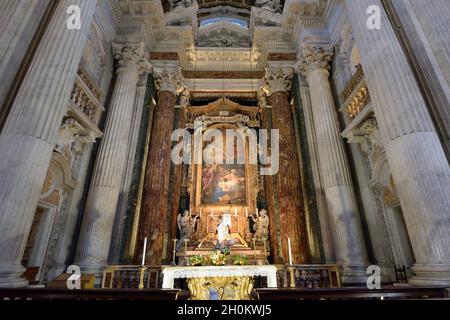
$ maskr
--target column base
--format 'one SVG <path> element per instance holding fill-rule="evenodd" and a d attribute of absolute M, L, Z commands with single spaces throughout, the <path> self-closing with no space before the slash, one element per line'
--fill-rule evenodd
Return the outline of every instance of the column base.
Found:
<path fill-rule="evenodd" d="M 367 279 L 369 275 L 367 273 L 367 266 L 363 265 L 364 266 L 359 266 L 343 265 L 341 271 L 341 280 L 343 285 L 349 286 L 353 285 L 360 286 L 366 286 L 367 284 Z"/>
<path fill-rule="evenodd" d="M 83 275 L 87 274 L 91 274 L 95 275 L 95 287 L 101 287 L 102 280 L 104 268 L 108 265 L 106 264 L 86 265 L 84 265 L 80 264 L 79 266 L 81 270 L 81 274 Z"/>
<path fill-rule="evenodd" d="M 47 282 L 50 282 L 55 279 L 61 274 L 66 272 L 67 266 L 64 264 L 57 264 L 55 265 L 54 265 L 48 270 L 47 275 Z"/>
<path fill-rule="evenodd" d="M 408 283 L 419 286 L 450 285 L 450 264 L 429 265 L 425 265 L 415 264 L 412 268 L 413 273 L 414 273 L 413 277 L 409 279 Z"/>
<path fill-rule="evenodd" d="M 30 283 L 26 279 L 22 277 L 22 276 L 26 269 L 22 266 L 14 268 L 0 267 L 0 288 L 21 288 L 25 287 Z"/>

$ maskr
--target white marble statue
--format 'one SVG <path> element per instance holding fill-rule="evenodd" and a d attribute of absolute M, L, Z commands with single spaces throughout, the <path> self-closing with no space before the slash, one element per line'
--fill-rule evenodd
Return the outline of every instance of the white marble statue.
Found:
<path fill-rule="evenodd" d="M 255 6 L 271 12 L 274 13 L 280 13 L 282 9 L 282 6 L 280 0 L 256 0 L 255 2 Z"/>
<path fill-rule="evenodd" d="M 230 239 L 230 223 L 228 218 L 227 220 L 227 216 L 226 214 L 221 216 L 219 222 L 217 226 L 217 233 L 218 243 L 221 244 Z"/>
<path fill-rule="evenodd" d="M 192 0 L 169 0 L 171 10 L 176 10 L 184 8 L 188 8 L 188 7 L 192 6 L 193 2 Z"/>

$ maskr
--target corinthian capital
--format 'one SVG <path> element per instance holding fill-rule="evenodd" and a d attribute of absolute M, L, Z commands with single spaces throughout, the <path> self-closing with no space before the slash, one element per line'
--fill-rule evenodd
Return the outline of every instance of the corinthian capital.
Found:
<path fill-rule="evenodd" d="M 117 61 L 119 68 L 136 68 L 137 72 L 141 74 L 150 72 L 151 68 L 150 62 L 146 59 L 144 45 L 143 41 L 138 43 L 112 43 L 112 48 L 114 59 Z"/>
<path fill-rule="evenodd" d="M 325 46 L 309 45 L 311 46 L 305 46 L 301 53 L 299 61 L 297 66 L 298 70 L 302 75 L 307 76 L 309 72 L 319 69 L 330 70 L 329 62 L 331 61 L 333 54 L 333 46 L 329 45 Z"/>
<path fill-rule="evenodd" d="M 265 94 L 269 95 L 269 96 L 276 92 L 282 91 L 287 93 L 290 89 L 292 80 L 293 73 L 292 70 L 280 69 L 266 69 L 265 77 L 264 80 L 264 84 L 262 88 Z"/>
<path fill-rule="evenodd" d="M 182 92 L 185 88 L 183 78 L 180 69 L 173 71 L 168 71 L 166 68 L 161 71 L 154 71 L 156 86 L 158 91 L 170 91 L 176 95 Z"/>

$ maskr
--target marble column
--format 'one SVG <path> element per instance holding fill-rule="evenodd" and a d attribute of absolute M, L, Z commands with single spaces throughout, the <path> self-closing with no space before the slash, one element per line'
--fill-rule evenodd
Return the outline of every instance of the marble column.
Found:
<path fill-rule="evenodd" d="M 343 264 L 343 281 L 349 283 L 365 282 L 367 277 L 366 272 L 368 261 L 364 238 L 349 169 L 348 160 L 345 152 L 343 140 L 340 135 L 336 110 L 329 81 L 329 64 L 333 51 L 332 47 L 306 46 L 303 50 L 300 62 L 300 71 L 307 79 L 309 85 L 313 118 L 317 142 L 317 148 L 320 167 L 320 173 L 327 202 L 331 228 L 334 230 L 333 235 L 337 261 Z"/>
<path fill-rule="evenodd" d="M 410 55 L 414 57 L 416 64 L 415 68 L 418 69 L 420 85 L 424 84 L 426 94 L 430 112 L 434 117 L 434 123 L 444 145 L 444 150 L 449 160 L 450 158 L 450 43 L 450 38 L 447 31 L 450 30 L 450 2 L 446 0 L 425 1 L 417 0 L 406 0 L 404 1 L 390 1 L 388 8 L 394 12 L 402 26 L 400 33 L 406 37 L 409 44 L 415 50 Z"/>
<path fill-rule="evenodd" d="M 115 216 L 120 193 L 123 192 L 122 183 L 127 164 L 127 158 L 130 144 L 133 113 L 135 102 L 136 88 L 139 79 L 139 75 L 148 71 L 150 66 L 145 57 L 144 43 L 127 43 L 123 44 L 113 43 L 113 54 L 118 63 L 117 76 L 113 93 L 99 150 L 96 160 L 82 223 L 75 261 L 84 271 L 92 272 L 97 274 L 101 268 L 107 265 Z"/>
<path fill-rule="evenodd" d="M 293 118 L 288 98 L 288 93 L 291 87 L 292 75 L 292 70 L 266 69 L 265 83 L 263 89 L 269 97 L 272 108 L 273 120 L 273 129 L 279 129 L 279 170 L 275 178 L 279 196 L 278 200 L 280 212 L 283 255 L 285 262 L 289 262 L 288 245 L 288 238 L 290 238 L 292 245 L 292 257 L 293 263 L 305 263 L 310 261 L 310 257 L 307 234 L 300 173 Z"/>
<path fill-rule="evenodd" d="M 283 264 L 288 260 L 284 258 L 283 254 L 281 236 L 280 232 L 281 228 L 281 224 L 277 200 L 278 196 L 274 187 L 274 176 L 266 175 L 264 178 L 264 189 L 268 213 L 269 211 L 269 238 L 271 261 L 275 264 Z M 272 123 L 271 108 L 267 108 L 267 96 L 261 88 L 258 92 L 258 100 L 259 106 L 262 110 L 261 115 L 261 129 L 271 130 Z"/>
<path fill-rule="evenodd" d="M 311 101 L 308 87 L 306 81 L 302 77 L 300 87 L 300 92 L 303 108 L 305 120 L 305 125 L 307 133 L 307 139 L 309 148 L 309 152 L 314 183 L 315 194 L 320 225 L 324 255 L 324 259 L 326 263 L 336 263 L 333 241 L 332 233 L 326 200 L 319 168 L 319 160 L 318 158 L 319 150 L 317 150 L 317 140 L 314 128 L 314 123 L 312 113 Z"/>
<path fill-rule="evenodd" d="M 27 283 L 21 276 L 25 269 L 21 266 L 21 261 L 42 186 L 44 182 L 58 133 L 76 75 L 96 5 L 96 0 L 64 0 L 59 3 L 39 46 L 13 104 L 0 137 L 0 153 L 3 157 L 0 166 L 0 287 L 24 287 Z M 70 30 L 66 28 L 66 7 L 72 4 L 79 4 L 83 18 L 81 30 Z"/>
<path fill-rule="evenodd" d="M 139 81 L 137 85 L 134 103 L 132 119 L 130 127 L 129 140 L 126 164 L 122 185 L 122 191 L 119 196 L 115 225 L 113 234 L 115 235 L 111 250 L 111 259 L 114 263 L 118 263 L 120 258 L 121 243 L 124 239 L 123 232 L 130 191 L 131 183 L 133 177 L 134 165 L 139 134 L 141 127 L 141 122 L 147 86 L 148 73 L 144 73 L 140 77 Z"/>
<path fill-rule="evenodd" d="M 153 124 L 144 185 L 144 189 L 141 207 L 138 239 L 135 256 L 136 261 L 140 261 L 142 253 L 142 248 L 145 236 L 148 238 L 146 260 L 146 264 L 157 265 L 164 263 L 163 258 L 164 244 L 168 241 L 166 233 L 167 225 L 171 221 L 167 221 L 169 193 L 170 170 L 171 160 L 171 136 L 174 124 L 175 106 L 178 94 L 182 87 L 182 77 L 180 71 L 169 71 L 165 70 L 161 72 L 155 72 L 156 82 L 158 93 L 158 99 L 154 114 Z"/>
<path fill-rule="evenodd" d="M 0 37 L 0 83 L 3 83 L 0 87 L 0 115 L 4 101 L 13 82 L 17 72 L 27 52 L 29 46 L 49 3 L 49 0 L 2 0 L 0 3 L 0 30 L 2 30 Z"/>
<path fill-rule="evenodd" d="M 370 93 L 381 136 L 398 194 L 416 260 L 413 270 L 415 276 L 410 282 L 414 284 L 450 284 L 450 167 L 411 69 L 381 2 L 377 0 L 346 0 L 346 8 L 356 39 L 356 44 L 361 52 L 362 64 Z M 377 30 L 368 30 L 366 9 L 371 5 L 378 5 L 381 10 L 381 28 Z"/>

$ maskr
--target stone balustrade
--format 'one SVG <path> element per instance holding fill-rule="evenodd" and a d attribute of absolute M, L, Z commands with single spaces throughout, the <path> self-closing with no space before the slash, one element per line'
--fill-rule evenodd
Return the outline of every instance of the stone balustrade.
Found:
<path fill-rule="evenodd" d="M 70 107 L 81 110 L 93 123 L 98 124 L 101 114 L 105 110 L 99 100 L 103 94 L 101 92 L 96 86 L 89 78 L 86 73 L 82 68 L 79 68 L 73 88 L 70 97 Z"/>
<path fill-rule="evenodd" d="M 370 96 L 368 88 L 365 79 L 364 73 L 361 65 L 358 65 L 356 73 L 354 75 L 340 95 L 341 99 L 343 102 L 343 107 L 342 109 L 346 111 L 350 119 L 351 120 L 355 119 L 360 112 L 366 107 L 370 100 Z"/>

